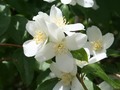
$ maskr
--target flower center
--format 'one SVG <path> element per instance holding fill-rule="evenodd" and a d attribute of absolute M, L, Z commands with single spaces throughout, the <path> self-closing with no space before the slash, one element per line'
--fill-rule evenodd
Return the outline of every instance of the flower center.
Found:
<path fill-rule="evenodd" d="M 34 37 L 35 42 L 36 40 L 36 44 L 39 44 L 40 42 L 44 42 L 46 39 L 47 38 L 45 33 L 41 32 L 36 32 L 35 36 Z"/>
<path fill-rule="evenodd" d="M 57 17 L 59 18 L 54 18 L 53 20 L 54 24 L 55 22 L 58 27 L 62 27 L 66 25 L 67 23 L 66 19 L 64 18 L 66 17 Z"/>
<path fill-rule="evenodd" d="M 61 80 L 64 85 L 70 85 L 72 81 L 74 76 L 69 73 L 66 73 L 62 75 Z"/>
<path fill-rule="evenodd" d="M 95 51 L 98 51 L 102 49 L 103 47 L 102 48 L 102 43 L 99 39 L 98 41 L 91 42 L 92 46 Z"/>
<path fill-rule="evenodd" d="M 58 42 L 60 43 L 56 43 L 54 46 L 54 47 L 56 54 L 60 54 L 68 52 L 67 51 L 67 49 L 65 45 L 64 46 L 64 42 Z"/>

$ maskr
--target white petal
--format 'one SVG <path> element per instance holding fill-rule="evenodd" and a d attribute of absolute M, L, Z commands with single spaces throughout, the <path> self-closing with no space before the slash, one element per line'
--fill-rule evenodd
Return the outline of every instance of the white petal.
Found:
<path fill-rule="evenodd" d="M 70 90 L 70 86 L 64 86 L 62 82 L 61 81 L 57 83 L 53 89 L 54 90 Z"/>
<path fill-rule="evenodd" d="M 63 16 L 61 10 L 54 5 L 51 7 L 50 13 L 50 17 L 53 18 L 62 17 Z"/>
<path fill-rule="evenodd" d="M 89 41 L 93 41 L 102 40 L 102 34 L 99 28 L 95 26 L 90 27 L 88 28 L 86 33 L 87 33 Z"/>
<path fill-rule="evenodd" d="M 60 1 L 64 4 L 68 4 L 71 3 L 72 0 L 62 0 Z"/>
<path fill-rule="evenodd" d="M 25 42 L 24 41 L 23 46 L 24 54 L 28 57 L 34 56 L 37 52 L 38 50 L 38 46 L 40 45 L 36 44 L 37 43 L 33 40 L 29 40 Z"/>
<path fill-rule="evenodd" d="M 81 61 L 76 59 L 76 64 L 81 68 L 82 68 L 87 65 L 88 65 L 88 62 L 84 61 Z"/>
<path fill-rule="evenodd" d="M 76 0 L 73 0 L 69 3 L 72 5 L 76 5 Z"/>
<path fill-rule="evenodd" d="M 71 72 L 72 75 L 75 76 L 76 76 L 77 72 L 77 66 L 75 62 L 73 70 Z"/>
<path fill-rule="evenodd" d="M 62 75 L 62 72 L 58 69 L 57 64 L 53 62 L 50 67 L 50 69 L 59 79 Z"/>
<path fill-rule="evenodd" d="M 113 44 L 114 38 L 114 37 L 112 33 L 107 33 L 107 34 L 103 36 L 103 40 L 104 48 L 107 49 Z"/>
<path fill-rule="evenodd" d="M 56 63 L 59 69 L 64 72 L 68 73 L 72 71 L 74 67 L 74 65 L 75 63 L 73 58 L 70 52 L 69 53 L 58 55 L 56 55 Z"/>
<path fill-rule="evenodd" d="M 98 85 L 101 90 L 115 90 L 111 87 L 113 86 L 111 86 L 106 82 L 105 81 L 103 82 Z"/>
<path fill-rule="evenodd" d="M 55 55 L 53 47 L 53 43 L 49 43 L 47 44 L 42 48 L 39 50 L 35 57 L 36 59 L 37 60 L 41 62 L 48 60 L 54 57 Z"/>
<path fill-rule="evenodd" d="M 73 31 L 84 30 L 84 25 L 80 23 L 75 23 L 77 24 L 72 24 L 66 25 L 62 28 L 64 28 L 64 30 L 69 31 Z"/>
<path fill-rule="evenodd" d="M 89 51 L 91 56 L 92 54 L 93 56 L 93 51 L 92 46 L 90 42 L 86 42 L 86 45 L 85 43 L 84 48 L 87 48 Z"/>
<path fill-rule="evenodd" d="M 89 64 L 95 63 L 107 57 L 106 53 L 102 52 L 104 53 L 100 53 L 94 56 L 88 60 Z"/>
<path fill-rule="evenodd" d="M 84 90 L 81 84 L 76 77 L 75 77 L 72 82 L 71 90 Z"/>
<path fill-rule="evenodd" d="M 33 36 L 34 36 L 37 29 L 37 26 L 35 22 L 33 21 L 28 21 L 27 25 L 26 23 L 26 28 L 29 33 Z"/>
<path fill-rule="evenodd" d="M 56 0 L 43 0 L 50 3 Z"/>
<path fill-rule="evenodd" d="M 57 27 L 54 23 L 49 23 L 51 24 L 46 24 L 48 25 L 49 35 L 50 41 L 54 42 L 59 41 L 61 41 L 65 36 L 61 29 Z"/>
<path fill-rule="evenodd" d="M 87 36 L 84 34 L 80 33 L 76 33 L 76 34 L 71 35 L 73 36 L 68 36 L 65 38 L 65 42 L 69 50 L 76 50 L 82 48 L 84 44 L 85 44 L 87 40 Z"/>
<path fill-rule="evenodd" d="M 89 8 L 93 6 L 94 5 L 94 1 L 92 0 L 77 0 L 77 3 L 82 6 L 86 8 Z"/>
<path fill-rule="evenodd" d="M 92 8 L 92 9 L 96 10 L 100 7 L 99 6 L 96 2 L 96 0 L 94 0 L 94 4 Z"/>

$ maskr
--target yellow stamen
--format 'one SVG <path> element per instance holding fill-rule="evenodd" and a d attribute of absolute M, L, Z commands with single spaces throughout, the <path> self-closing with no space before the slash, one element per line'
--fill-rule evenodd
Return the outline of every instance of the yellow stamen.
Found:
<path fill-rule="evenodd" d="M 45 33 L 41 32 L 36 32 L 35 36 L 34 37 L 35 42 L 36 40 L 36 44 L 40 44 L 38 43 L 43 42 L 45 41 L 47 37 L 46 37 Z"/>
<path fill-rule="evenodd" d="M 64 73 L 61 78 L 62 83 L 65 85 L 70 85 L 72 81 L 74 76 L 69 73 Z"/>
<path fill-rule="evenodd" d="M 102 49 L 103 47 L 102 48 L 102 43 L 99 39 L 98 41 L 91 42 L 92 46 L 95 51 L 98 51 Z"/>
<path fill-rule="evenodd" d="M 56 43 L 54 46 L 54 47 L 56 54 L 60 54 L 65 53 L 68 51 L 65 45 L 64 46 L 64 42 L 58 42 L 60 43 Z"/>

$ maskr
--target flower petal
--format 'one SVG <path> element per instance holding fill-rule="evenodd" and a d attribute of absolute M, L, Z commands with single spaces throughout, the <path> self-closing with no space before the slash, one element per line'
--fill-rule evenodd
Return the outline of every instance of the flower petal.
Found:
<path fill-rule="evenodd" d="M 102 52 L 104 53 L 100 53 L 94 56 L 88 60 L 89 64 L 95 63 L 107 57 L 106 53 Z"/>
<path fill-rule="evenodd" d="M 50 69 L 59 79 L 62 75 L 62 72 L 58 69 L 57 64 L 53 62 L 50 67 Z"/>
<path fill-rule="evenodd" d="M 73 79 L 71 89 L 72 90 L 84 90 L 81 84 L 76 77 L 74 78 Z"/>
<path fill-rule="evenodd" d="M 73 58 L 70 52 L 67 52 L 69 53 L 58 55 L 56 55 L 56 63 L 59 69 L 64 72 L 68 73 L 72 71 L 74 67 L 74 65 L 75 63 Z"/>
<path fill-rule="evenodd" d="M 68 4 L 71 3 L 72 0 L 62 0 L 60 1 L 64 4 Z"/>
<path fill-rule="evenodd" d="M 86 8 L 89 8 L 93 6 L 94 5 L 94 1 L 92 0 L 76 0 L 78 4 Z"/>
<path fill-rule="evenodd" d="M 113 34 L 111 33 L 107 33 L 107 34 L 103 36 L 103 44 L 105 49 L 107 49 L 113 44 L 114 38 Z"/>
<path fill-rule="evenodd" d="M 76 50 L 82 48 L 84 44 L 85 44 L 87 40 L 87 36 L 84 34 L 80 33 L 76 33 L 71 36 L 67 36 L 65 39 L 65 42 L 69 50 Z"/>
<path fill-rule="evenodd" d="M 34 36 L 37 29 L 37 26 L 35 22 L 33 21 L 28 21 L 27 25 L 26 23 L 26 28 L 29 33 L 33 36 Z"/>
<path fill-rule="evenodd" d="M 54 90 L 70 90 L 70 86 L 64 86 L 62 82 L 60 80 L 55 86 L 53 89 Z"/>
<path fill-rule="evenodd" d="M 48 60 L 54 57 L 55 55 L 55 53 L 53 47 L 53 43 L 49 43 L 47 44 L 42 48 L 39 50 L 35 57 L 36 59 L 37 60 L 41 62 Z"/>
<path fill-rule="evenodd" d="M 36 44 L 37 43 L 33 40 L 29 40 L 25 42 L 24 41 L 23 46 L 24 54 L 28 57 L 34 56 L 37 52 L 38 50 L 38 46 L 40 45 Z"/>
<path fill-rule="evenodd" d="M 50 13 L 50 17 L 53 18 L 62 17 L 63 16 L 61 10 L 54 5 L 51 7 Z"/>
<path fill-rule="evenodd" d="M 87 33 L 89 41 L 93 41 L 102 40 L 102 34 L 99 28 L 95 26 L 91 26 L 93 27 L 89 27 L 87 30 Z"/>
<path fill-rule="evenodd" d="M 72 5 L 76 5 L 76 0 L 73 0 L 69 3 Z"/>
<path fill-rule="evenodd" d="M 65 25 L 63 28 L 67 31 L 73 31 L 84 30 L 84 25 L 80 23 L 75 23 L 77 24 L 73 24 Z"/>

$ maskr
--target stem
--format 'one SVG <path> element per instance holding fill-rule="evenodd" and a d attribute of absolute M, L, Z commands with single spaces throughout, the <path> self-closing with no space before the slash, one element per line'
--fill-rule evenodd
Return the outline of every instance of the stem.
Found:
<path fill-rule="evenodd" d="M 11 44 L 4 43 L 0 43 L 0 46 L 9 46 L 21 48 L 23 47 L 21 45 Z"/>
<path fill-rule="evenodd" d="M 76 77 L 77 77 L 79 81 L 82 85 L 84 89 L 84 90 L 88 90 L 84 82 L 83 81 L 83 77 L 80 77 L 78 73 L 77 73 Z"/>

